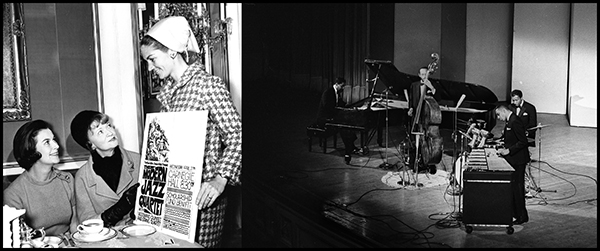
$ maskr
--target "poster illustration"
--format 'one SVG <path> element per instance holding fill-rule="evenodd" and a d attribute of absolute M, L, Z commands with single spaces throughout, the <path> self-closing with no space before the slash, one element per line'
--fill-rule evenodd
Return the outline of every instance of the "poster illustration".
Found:
<path fill-rule="evenodd" d="M 135 213 L 136 217 L 135 224 L 151 224 L 159 231 L 174 237 L 194 243 L 198 208 L 195 202 L 199 190 L 203 164 L 208 111 L 190 111 L 188 112 L 147 113 L 143 137 L 141 172 L 139 178 L 140 184 L 136 199 Z"/>

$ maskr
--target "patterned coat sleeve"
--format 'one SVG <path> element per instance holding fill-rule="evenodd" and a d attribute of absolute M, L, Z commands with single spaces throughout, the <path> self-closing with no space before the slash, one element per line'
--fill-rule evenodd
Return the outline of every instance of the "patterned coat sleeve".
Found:
<path fill-rule="evenodd" d="M 225 146 L 221 158 L 216 159 L 216 164 L 215 168 L 222 177 L 227 178 L 230 185 L 236 185 L 240 183 L 241 162 L 242 154 L 242 132 L 241 119 L 233 104 L 231 97 L 220 77 L 212 77 L 214 84 L 207 85 L 207 92 L 202 96 L 208 99 L 206 103 L 209 108 L 209 117 L 215 122 L 218 132 L 221 136 Z M 216 144 L 220 144 L 220 142 L 213 142 Z"/>
<path fill-rule="evenodd" d="M 213 178 L 218 174 L 227 179 L 230 185 L 240 185 L 241 163 L 241 142 L 242 138 L 241 129 L 241 119 L 233 104 L 232 98 L 221 77 L 213 76 L 204 71 L 204 67 L 199 63 L 194 63 L 186 70 L 178 81 L 168 81 L 156 98 L 162 103 L 161 112 L 178 112 L 204 110 L 209 111 L 206 138 L 206 147 L 204 157 L 203 180 L 208 180 Z"/>

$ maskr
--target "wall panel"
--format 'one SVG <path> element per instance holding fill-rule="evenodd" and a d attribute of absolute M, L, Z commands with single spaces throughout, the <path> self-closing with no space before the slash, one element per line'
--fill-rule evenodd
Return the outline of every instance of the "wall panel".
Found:
<path fill-rule="evenodd" d="M 512 72 L 511 89 L 519 89 L 523 91 L 523 98 L 536 106 L 538 113 L 545 113 L 566 114 L 567 94 L 568 57 L 569 45 L 569 28 L 570 4 L 556 3 L 535 4 L 517 3 L 514 8 L 514 27 Z"/>
<path fill-rule="evenodd" d="M 439 68 L 439 78 L 447 80 L 460 81 L 464 82 L 465 78 L 466 34 L 466 27 L 467 5 L 464 3 L 453 3 L 449 4 L 442 4 L 441 21 L 441 49 L 438 53 L 440 54 L 440 65 L 444 66 Z"/>
<path fill-rule="evenodd" d="M 571 34 L 570 41 L 571 43 L 569 59 L 569 94 L 568 113 L 571 126 L 597 127 L 597 4 L 593 3 L 573 3 L 571 19 Z"/>
<path fill-rule="evenodd" d="M 422 3 L 418 4 L 412 3 L 395 3 L 394 44 L 394 54 L 393 63 L 399 71 L 411 74 L 417 75 L 419 67 L 428 65 L 431 61 L 430 55 L 434 52 L 440 53 L 441 47 L 441 4 L 431 3 Z M 439 73 L 435 73 L 430 77 L 439 78 Z"/>
<path fill-rule="evenodd" d="M 506 100 L 510 91 L 510 86 L 512 47 L 512 3 L 469 3 L 467 6 L 466 39 L 465 82 L 478 84 L 486 87 L 492 91 L 501 101 Z"/>

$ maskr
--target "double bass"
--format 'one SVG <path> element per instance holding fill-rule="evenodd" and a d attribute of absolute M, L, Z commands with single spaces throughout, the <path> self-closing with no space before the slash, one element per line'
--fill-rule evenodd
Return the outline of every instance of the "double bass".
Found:
<path fill-rule="evenodd" d="M 420 97 L 411 128 L 411 134 L 414 134 L 416 139 L 415 144 L 416 150 L 415 154 L 416 158 L 414 163 L 415 167 L 415 171 L 417 171 L 418 163 L 420 162 L 419 153 L 421 157 L 422 163 L 427 166 L 437 164 L 441 161 L 443 150 L 443 139 L 438 128 L 442 121 L 442 114 L 438 103 L 432 96 L 425 95 L 426 85 L 421 85 Z M 428 66 L 427 77 L 436 70 L 439 57 L 435 52 L 432 56 L 433 60 Z"/>

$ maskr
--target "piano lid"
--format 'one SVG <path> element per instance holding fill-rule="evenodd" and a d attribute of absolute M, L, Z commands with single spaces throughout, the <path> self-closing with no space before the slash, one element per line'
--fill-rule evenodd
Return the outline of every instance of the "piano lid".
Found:
<path fill-rule="evenodd" d="M 390 92 L 398 96 L 405 101 L 403 89 L 409 90 L 410 84 L 411 83 L 410 79 L 401 79 L 406 77 L 389 61 L 376 60 L 366 59 L 365 62 L 371 71 L 375 73 L 376 75 L 375 85 L 373 91 L 374 92 L 380 93 L 384 92 L 386 88 L 389 88 Z"/>
<path fill-rule="evenodd" d="M 430 82 L 440 93 L 441 99 L 450 101 L 457 102 L 464 93 L 466 96 L 464 102 L 475 103 L 488 104 L 492 105 L 498 102 L 497 96 L 490 90 L 486 87 L 481 85 L 463 82 L 437 79 L 433 78 L 429 78 Z M 365 63 L 378 77 L 374 91 L 377 92 L 383 92 L 386 88 L 391 87 L 390 91 L 405 101 L 403 89 L 409 90 L 412 83 L 420 80 L 420 76 L 408 74 L 401 72 L 389 61 L 366 59 Z"/>

